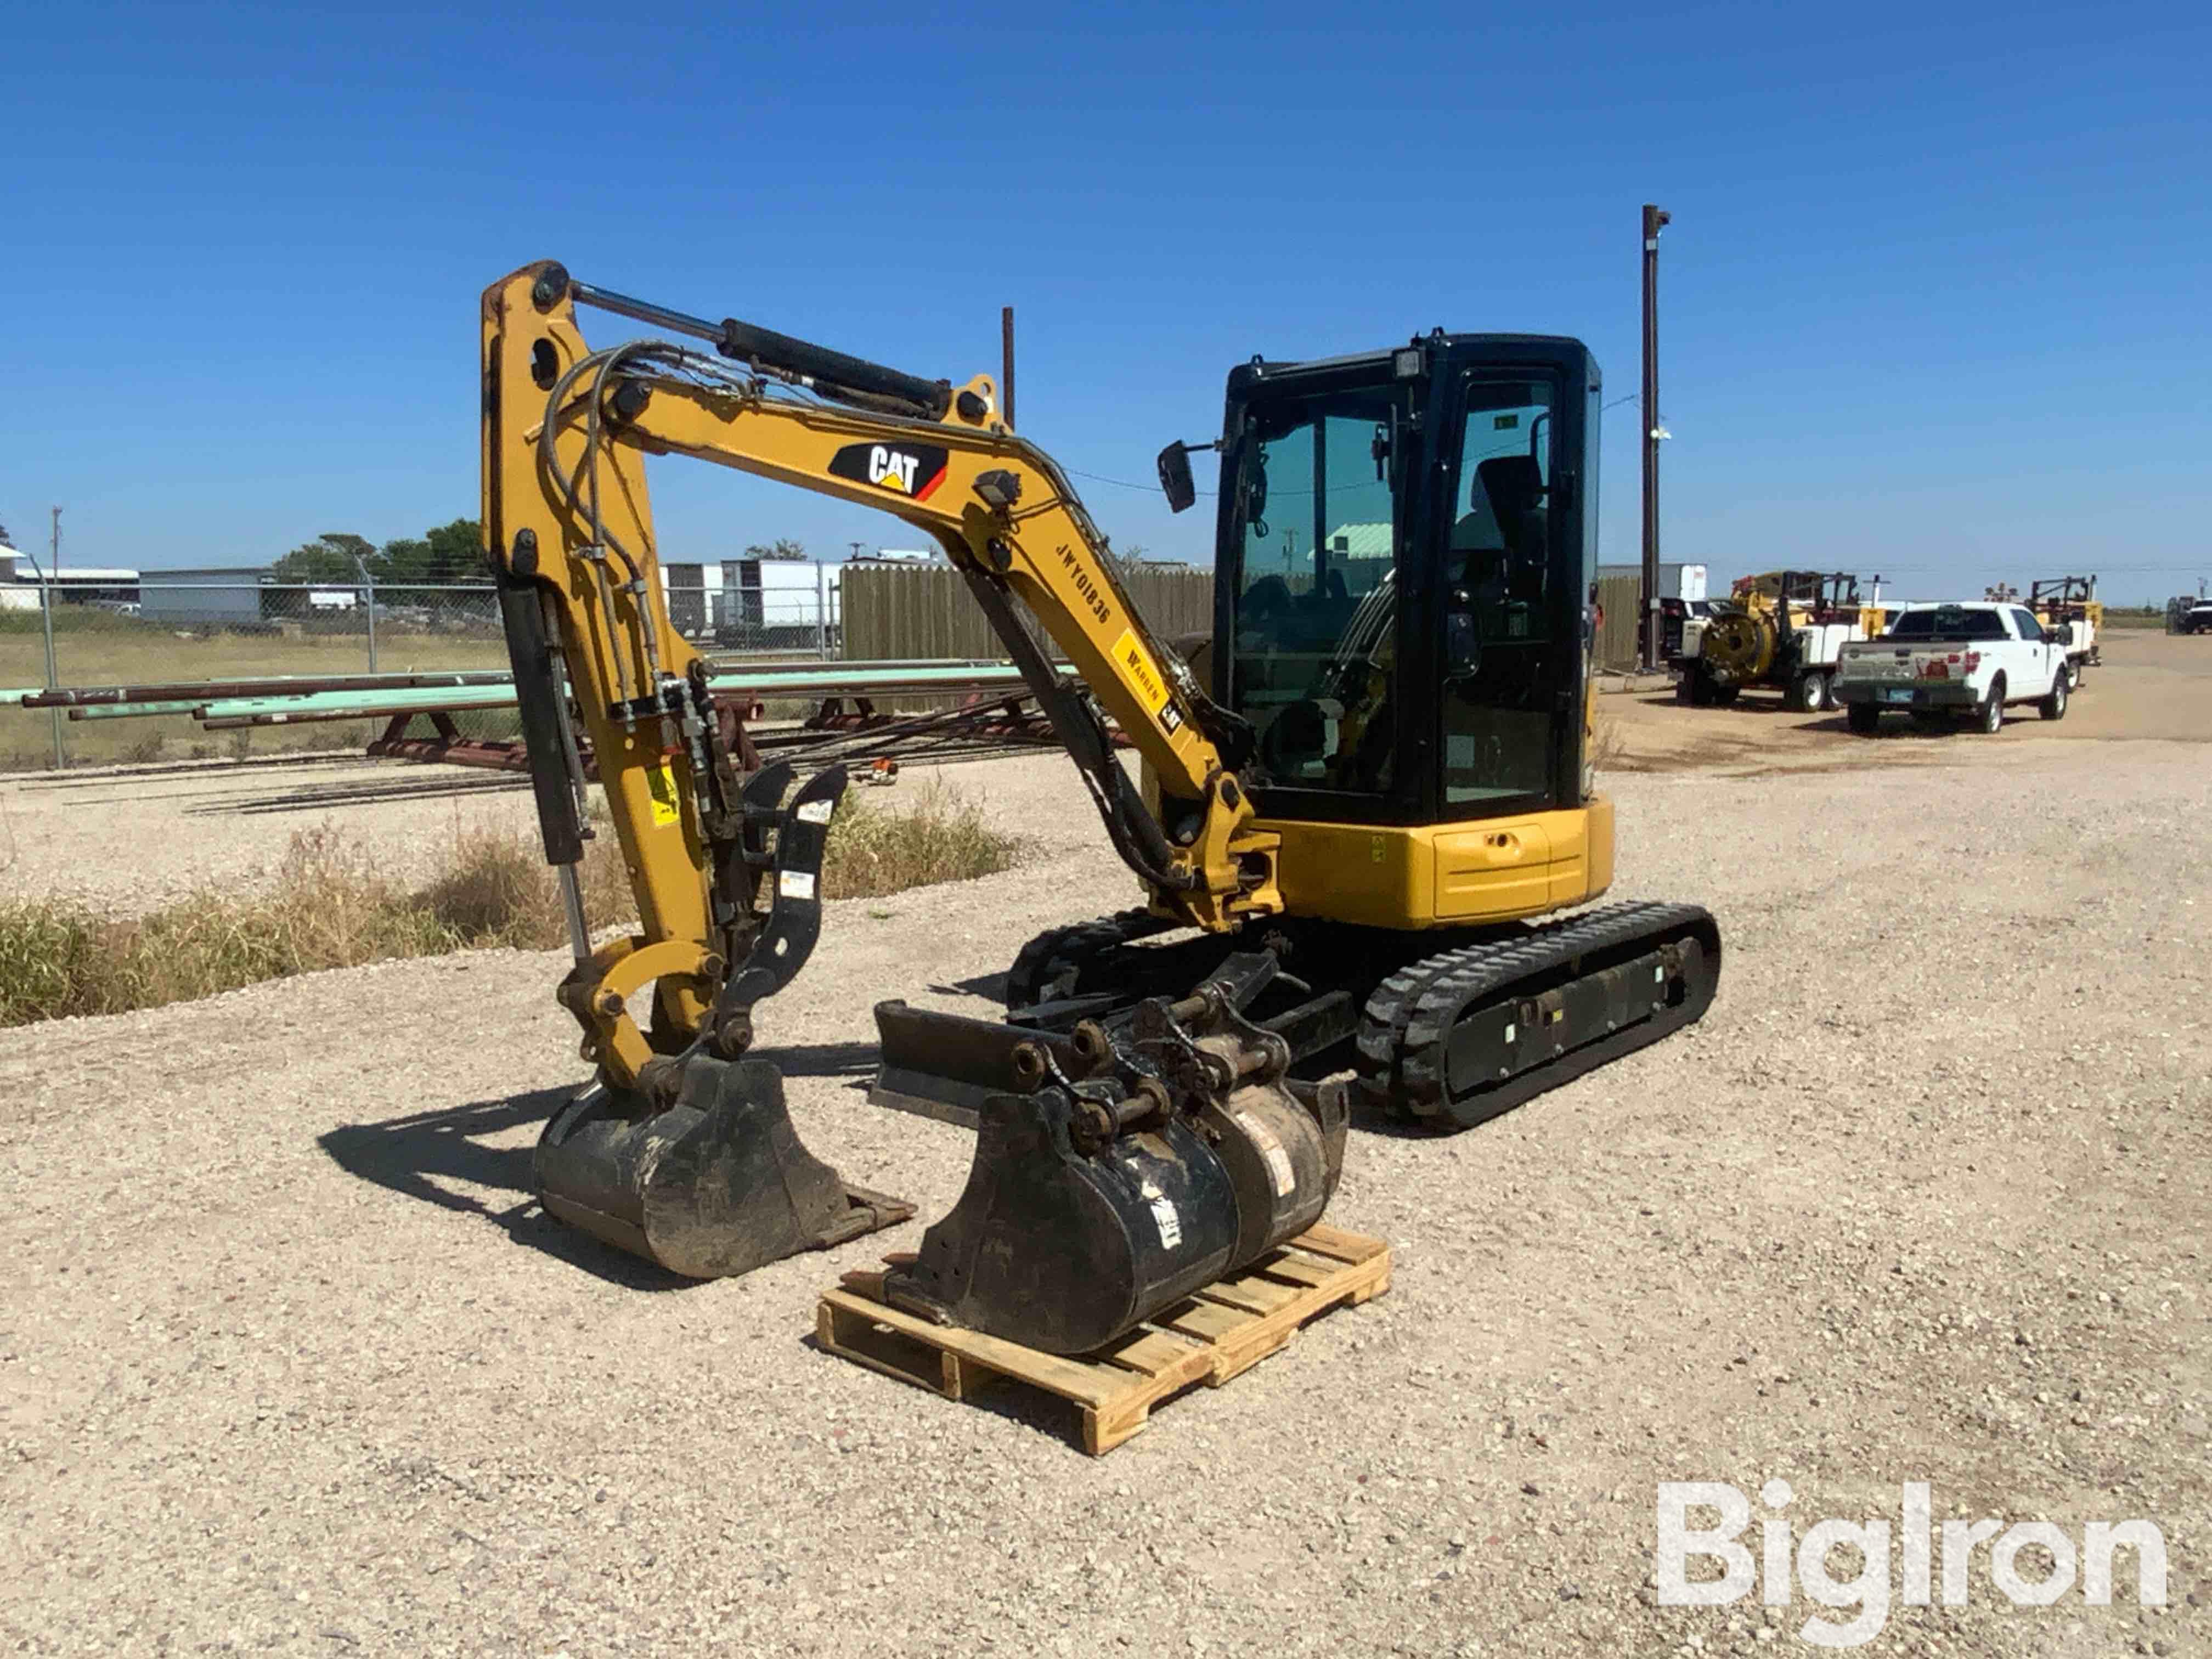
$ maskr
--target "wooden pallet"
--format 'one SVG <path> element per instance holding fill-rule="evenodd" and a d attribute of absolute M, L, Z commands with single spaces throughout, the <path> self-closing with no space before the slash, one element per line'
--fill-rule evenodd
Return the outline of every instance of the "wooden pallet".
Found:
<path fill-rule="evenodd" d="M 1393 1256 L 1387 1243 L 1318 1224 L 1235 1277 L 1204 1288 L 1104 1348 L 1080 1357 L 1054 1356 L 967 1329 L 939 1325 L 884 1304 L 884 1270 L 854 1271 L 842 1274 L 842 1288 L 824 1291 L 817 1309 L 817 1339 L 823 1348 L 953 1401 L 963 1400 L 998 1382 L 1014 1381 L 1068 1400 L 1079 1410 L 1084 1449 L 1101 1455 L 1144 1429 L 1152 1407 L 1198 1383 L 1217 1388 L 1287 1345 L 1303 1324 L 1334 1306 L 1362 1304 L 1389 1288 Z M 894 1267 L 913 1258 L 886 1258 Z"/>

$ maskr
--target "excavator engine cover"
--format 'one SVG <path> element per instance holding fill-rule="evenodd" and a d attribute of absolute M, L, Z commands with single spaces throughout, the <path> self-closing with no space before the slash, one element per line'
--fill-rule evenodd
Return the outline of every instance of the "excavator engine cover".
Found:
<path fill-rule="evenodd" d="M 649 1113 L 640 1094 L 595 1085 L 578 1095 L 550 1121 L 533 1159 L 538 1192 L 548 1213 L 679 1274 L 695 1278 L 735 1276 L 803 1250 L 824 1249 L 912 1217 L 912 1205 L 847 1184 L 800 1144 L 785 1104 L 781 1076 L 774 1065 L 758 1060 L 724 1061 L 700 1054 L 687 1064 L 678 1099 L 665 1111 Z"/>

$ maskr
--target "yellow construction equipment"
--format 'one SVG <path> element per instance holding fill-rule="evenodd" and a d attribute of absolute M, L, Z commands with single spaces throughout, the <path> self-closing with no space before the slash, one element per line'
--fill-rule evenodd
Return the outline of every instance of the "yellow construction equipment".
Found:
<path fill-rule="evenodd" d="M 2100 641 L 2104 629 L 2105 608 L 2096 597 L 2097 577 L 2094 574 L 2033 580 L 2029 605 L 2040 625 L 2065 643 L 2075 689 L 2080 689 L 2088 667 L 2101 664 Z"/>
<path fill-rule="evenodd" d="M 1779 570 L 1739 578 L 1729 595 L 1700 626 L 1694 651 L 1686 643 L 1677 685 L 1678 701 L 1692 705 L 1731 705 L 1747 687 L 1778 688 L 1793 712 L 1820 712 L 1834 703 L 1831 688 L 1841 645 L 1881 633 L 1887 614 L 1879 603 L 1862 600 L 1857 576 L 1844 573 Z"/>
<path fill-rule="evenodd" d="M 733 319 L 716 323 L 586 285 L 544 262 L 496 283 L 483 296 L 485 526 L 503 599 L 549 858 L 562 870 L 578 963 L 560 990 L 600 1076 L 545 1131 L 537 1170 L 549 1210 L 685 1273 L 730 1273 L 899 1218 L 896 1201 L 848 1190 L 797 1144 L 773 1068 L 747 1060 L 754 1006 L 797 971 L 819 929 L 818 860 L 843 779 L 738 771 L 694 654 L 668 623 L 642 460 L 685 454 L 887 511 L 929 534 L 961 572 L 1070 754 L 1143 898 L 1140 908 L 1043 936 L 1012 965 L 1003 1022 L 881 1005 L 879 1099 L 974 1117 L 980 1132 L 968 1190 L 886 1288 L 897 1304 L 1057 1352 L 1084 1351 L 1313 1224 L 1334 1185 L 1354 1094 L 1371 1109 L 1443 1127 L 1469 1125 L 1699 1018 L 1717 983 L 1718 932 L 1695 906 L 1618 904 L 1537 927 L 1529 919 L 1585 905 L 1612 881 L 1613 809 L 1593 788 L 1584 747 L 1600 377 L 1587 349 L 1568 338 L 1434 333 L 1382 351 L 1309 363 L 1248 362 L 1229 376 L 1217 544 L 1217 623 L 1201 678 L 1131 607 L 1107 544 L 1060 466 L 1009 428 L 991 380 L 927 380 Z M 640 906 L 638 933 L 592 948 L 573 870 L 585 837 L 574 724 L 587 732 Z M 582 304 L 684 337 L 592 349 L 576 325 Z M 1177 511 L 1195 498 L 1186 444 L 1161 452 L 1161 480 Z M 1109 720 L 1143 757 L 1141 791 L 1115 757 Z"/>

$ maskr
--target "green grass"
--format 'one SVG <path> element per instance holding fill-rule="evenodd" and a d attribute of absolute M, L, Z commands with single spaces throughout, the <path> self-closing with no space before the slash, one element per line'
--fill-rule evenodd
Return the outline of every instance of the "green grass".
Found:
<path fill-rule="evenodd" d="M 60 1018 L 117 1013 L 206 997 L 267 980 L 378 961 L 494 946 L 548 950 L 567 942 L 559 887 L 532 838 L 483 828 L 458 835 L 430 882 L 409 887 L 381 871 L 366 849 L 327 829 L 295 834 L 271 889 L 246 895 L 210 886 L 143 918 L 115 921 L 67 900 L 0 900 L 0 1027 Z M 870 896 L 1005 870 L 1018 858 L 1019 842 L 988 827 L 973 805 L 934 790 L 899 812 L 851 800 L 832 824 L 822 882 L 825 897 Z M 581 872 L 586 912 L 596 927 L 627 923 L 635 915 L 617 841 L 610 832 L 592 841 Z"/>

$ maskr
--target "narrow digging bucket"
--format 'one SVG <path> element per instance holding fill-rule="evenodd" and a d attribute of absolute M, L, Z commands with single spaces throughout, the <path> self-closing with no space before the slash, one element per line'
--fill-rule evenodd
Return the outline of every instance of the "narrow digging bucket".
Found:
<path fill-rule="evenodd" d="M 548 1124 L 535 1151 L 534 1167 L 539 1196 L 549 1213 L 610 1243 L 688 1278 L 736 1276 L 804 1250 L 825 1249 L 912 1218 L 912 1204 L 848 1184 L 803 1146 L 789 1118 L 780 1072 L 765 1060 L 724 1061 L 701 1055 L 688 1061 L 679 1100 L 665 1110 L 649 1115 L 640 1095 L 596 1085 L 574 1097 Z"/>
<path fill-rule="evenodd" d="M 1052 1085 L 1026 1095 L 995 1094 L 981 1104 L 974 1163 L 959 1203 L 927 1229 L 916 1257 L 886 1277 L 886 1298 L 905 1310 L 1055 1354 L 1079 1354 L 1096 1350 L 1203 1287 L 1233 1273 L 1318 1222 L 1340 1173 L 1345 1114 L 1340 1091 L 1310 1107 L 1275 1084 L 1245 1086 L 1193 1117 L 1176 1114 L 1103 1135 L 1087 1129 L 1099 1121 L 1099 1103 Z"/>

